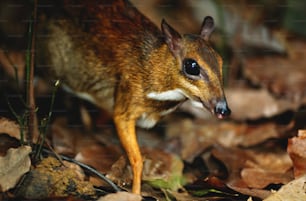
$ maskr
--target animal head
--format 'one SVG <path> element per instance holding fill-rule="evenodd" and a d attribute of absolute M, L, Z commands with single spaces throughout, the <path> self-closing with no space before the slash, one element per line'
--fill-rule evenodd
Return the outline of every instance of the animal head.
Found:
<path fill-rule="evenodd" d="M 179 97 L 185 97 L 195 101 L 200 102 L 203 106 L 214 114 L 220 119 L 229 115 L 231 111 L 228 107 L 224 93 L 222 83 L 222 59 L 219 54 L 215 52 L 209 44 L 209 38 L 214 29 L 214 22 L 212 17 L 206 16 L 202 24 L 201 30 L 199 35 L 185 34 L 187 35 L 181 35 L 164 20 L 162 22 L 161 27 L 168 47 L 176 61 L 179 76 L 176 77 L 176 84 L 175 89 L 171 95 Z"/>

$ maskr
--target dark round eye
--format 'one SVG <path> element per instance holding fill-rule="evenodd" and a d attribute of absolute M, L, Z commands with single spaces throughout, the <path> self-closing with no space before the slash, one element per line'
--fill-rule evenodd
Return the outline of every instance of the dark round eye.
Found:
<path fill-rule="evenodd" d="M 183 70 L 187 75 L 196 76 L 200 75 L 200 67 L 199 65 L 195 60 L 191 59 L 185 59 L 183 62 Z"/>

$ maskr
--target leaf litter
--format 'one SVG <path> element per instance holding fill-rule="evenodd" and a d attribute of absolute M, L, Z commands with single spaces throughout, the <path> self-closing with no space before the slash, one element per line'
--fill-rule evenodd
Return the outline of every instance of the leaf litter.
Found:
<path fill-rule="evenodd" d="M 288 121 L 279 121 L 278 116 L 286 116 L 288 110 L 296 111 L 301 106 L 302 102 L 293 102 L 289 99 L 276 96 L 266 89 L 245 88 L 227 89 L 229 103 L 233 105 L 234 110 L 232 119 L 220 122 L 210 118 L 203 119 L 188 116 L 184 113 L 177 112 L 167 118 L 151 131 L 145 131 L 140 129 L 139 136 L 144 156 L 143 194 L 154 198 L 173 200 L 220 200 L 224 199 L 233 200 L 247 200 L 248 196 L 252 196 L 256 200 L 266 199 L 275 194 L 270 191 L 276 190 L 294 180 L 295 175 L 303 176 L 306 172 L 302 162 L 305 158 L 302 143 L 303 139 L 302 135 L 291 138 L 296 132 L 294 115 L 287 117 Z M 131 183 L 131 170 L 117 139 L 112 125 L 93 131 L 83 130 L 78 127 L 70 126 L 66 118 L 56 117 L 50 130 L 52 146 L 57 153 L 68 155 L 95 168 L 104 174 L 123 189 L 129 190 Z M 36 167 L 32 166 L 32 170 L 27 174 L 36 179 L 31 180 L 25 179 L 21 184 L 27 188 L 17 188 L 20 196 L 30 198 L 52 197 L 56 195 L 65 196 L 82 196 L 87 199 L 97 196 L 94 185 L 105 190 L 110 193 L 108 185 L 96 177 L 73 170 L 73 176 L 78 179 L 67 178 L 60 174 L 63 190 L 58 189 L 48 173 L 38 171 Z M 129 196 L 119 193 L 100 199 L 113 200 L 122 198 L 128 200 Z M 8 129 L 2 131 L 13 136 L 18 136 L 19 128 L 15 125 Z M 32 186 L 40 186 L 40 193 L 28 189 Z M 66 165 L 62 167 L 52 168 L 52 172 L 59 168 L 62 172 L 66 168 L 73 169 Z M 89 192 L 84 192 L 87 184 L 91 186 Z M 263 104 L 248 104 L 254 100 Z M 66 193 L 73 186 L 75 191 Z M 9 188 L 16 188 L 17 182 Z M 289 139 L 288 148 L 285 139 Z M 78 174 L 83 174 L 82 180 Z M 86 185 L 81 185 L 85 181 Z M 82 190 L 78 191 L 79 186 Z M 151 140 L 154 144 L 150 144 Z"/>
<path fill-rule="evenodd" d="M 226 88 L 226 93 L 229 104 L 233 112 L 231 119 L 220 122 L 215 121 L 208 114 L 191 116 L 203 112 L 198 110 L 191 111 L 189 107 L 183 112 L 177 112 L 165 119 L 154 129 L 149 131 L 139 130 L 138 135 L 144 156 L 143 195 L 164 200 L 263 200 L 273 201 L 305 200 L 305 130 L 305 116 L 304 110 L 306 102 L 305 93 L 305 41 L 299 37 L 285 37 L 286 54 L 259 54 L 243 55 L 238 59 L 241 64 L 241 73 L 238 86 L 232 84 Z M 24 197 L 33 198 L 51 197 L 55 195 L 66 196 L 72 195 L 87 200 L 98 198 L 94 186 L 106 191 L 107 196 L 103 196 L 100 200 L 140 200 L 140 197 L 124 192 L 114 193 L 108 188 L 106 183 L 82 170 L 74 164 L 59 161 L 54 158 L 47 158 L 38 163 L 19 165 L 23 160 L 28 161 L 30 151 L 15 140 L 20 139 L 19 126 L 8 119 L 0 119 L 0 133 L 6 133 L 0 136 L 1 158 L 9 161 L 0 164 L 6 167 L 10 167 L 18 173 L 2 173 L 14 181 L 7 187 L 5 182 L 0 183 L 2 191 L 7 191 L 12 188 Z M 73 127 L 66 118 L 55 116 L 49 133 L 49 139 L 56 153 L 67 155 L 95 168 L 110 178 L 123 189 L 130 190 L 131 178 L 131 170 L 119 143 L 112 126 L 105 123 L 104 127 L 91 130 L 87 128 Z M 228 46 L 235 51 L 239 47 L 234 39 Z M 22 179 L 27 171 L 34 179 Z M 34 182 L 40 191 L 29 190 Z M 104 122 L 98 118 L 87 124 L 92 126 L 96 122 Z M 19 159 L 8 160 L 18 155 Z M 50 165 L 43 165 L 48 160 Z M 55 171 L 59 174 L 54 178 Z M 82 190 L 88 189 L 87 194 Z M 257 36 L 255 32 L 249 34 Z M 21 166 L 26 169 L 20 171 Z M 57 187 L 59 180 L 61 185 Z M 18 168 L 13 165 L 17 164 Z"/>
<path fill-rule="evenodd" d="M 2 157 L 1 155 L 0 160 L 0 191 L 3 192 L 7 191 L 10 189 L 15 187 L 23 175 L 29 171 L 30 169 L 31 163 L 29 153 L 30 155 L 31 149 L 32 150 L 30 146 L 21 146 L 17 148 L 12 148 L 8 149 L 6 155 Z"/>

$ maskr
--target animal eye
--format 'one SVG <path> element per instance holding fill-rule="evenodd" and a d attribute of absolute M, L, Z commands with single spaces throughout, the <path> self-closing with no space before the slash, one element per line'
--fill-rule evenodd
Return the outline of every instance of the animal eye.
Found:
<path fill-rule="evenodd" d="M 186 75 L 197 76 L 201 75 L 200 74 L 200 67 L 199 65 L 195 60 L 191 59 L 185 59 L 183 62 L 183 70 Z"/>

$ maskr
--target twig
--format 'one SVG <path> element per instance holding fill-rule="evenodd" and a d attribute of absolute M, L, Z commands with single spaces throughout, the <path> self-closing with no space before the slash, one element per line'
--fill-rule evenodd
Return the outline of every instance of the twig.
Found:
<path fill-rule="evenodd" d="M 10 102 L 9 101 L 7 96 L 5 96 L 6 100 L 8 104 L 8 106 L 10 110 L 16 119 L 20 127 L 20 144 L 23 145 L 25 144 L 25 134 L 24 134 L 26 122 L 27 118 L 26 120 L 26 113 L 25 113 L 22 115 L 18 115 L 16 111 L 13 108 Z"/>
<path fill-rule="evenodd" d="M 38 159 L 42 150 L 43 146 L 44 145 L 47 132 L 48 126 L 50 124 L 53 108 L 55 100 L 56 93 L 60 84 L 59 85 L 60 81 L 58 79 L 55 84 L 54 89 L 52 95 L 49 112 L 47 117 L 41 121 L 40 130 L 39 128 L 40 132 L 39 138 L 40 136 L 40 142 L 38 141 L 37 140 L 38 146 L 36 150 L 35 157 L 33 158 Z"/>
<path fill-rule="evenodd" d="M 31 55 L 30 59 L 28 54 L 28 58 L 27 65 L 30 63 L 30 66 L 27 66 L 27 104 L 29 108 L 28 132 L 27 139 L 28 143 L 32 143 L 33 141 L 33 136 L 38 136 L 37 130 L 38 131 L 37 121 L 36 110 L 34 94 L 34 72 L 35 52 L 35 43 L 36 31 L 37 25 L 36 27 L 37 17 L 37 0 L 34 0 L 34 8 L 32 16 L 32 21 L 30 22 L 29 31 L 31 38 L 30 46 L 28 47 L 30 50 L 30 57 Z"/>

